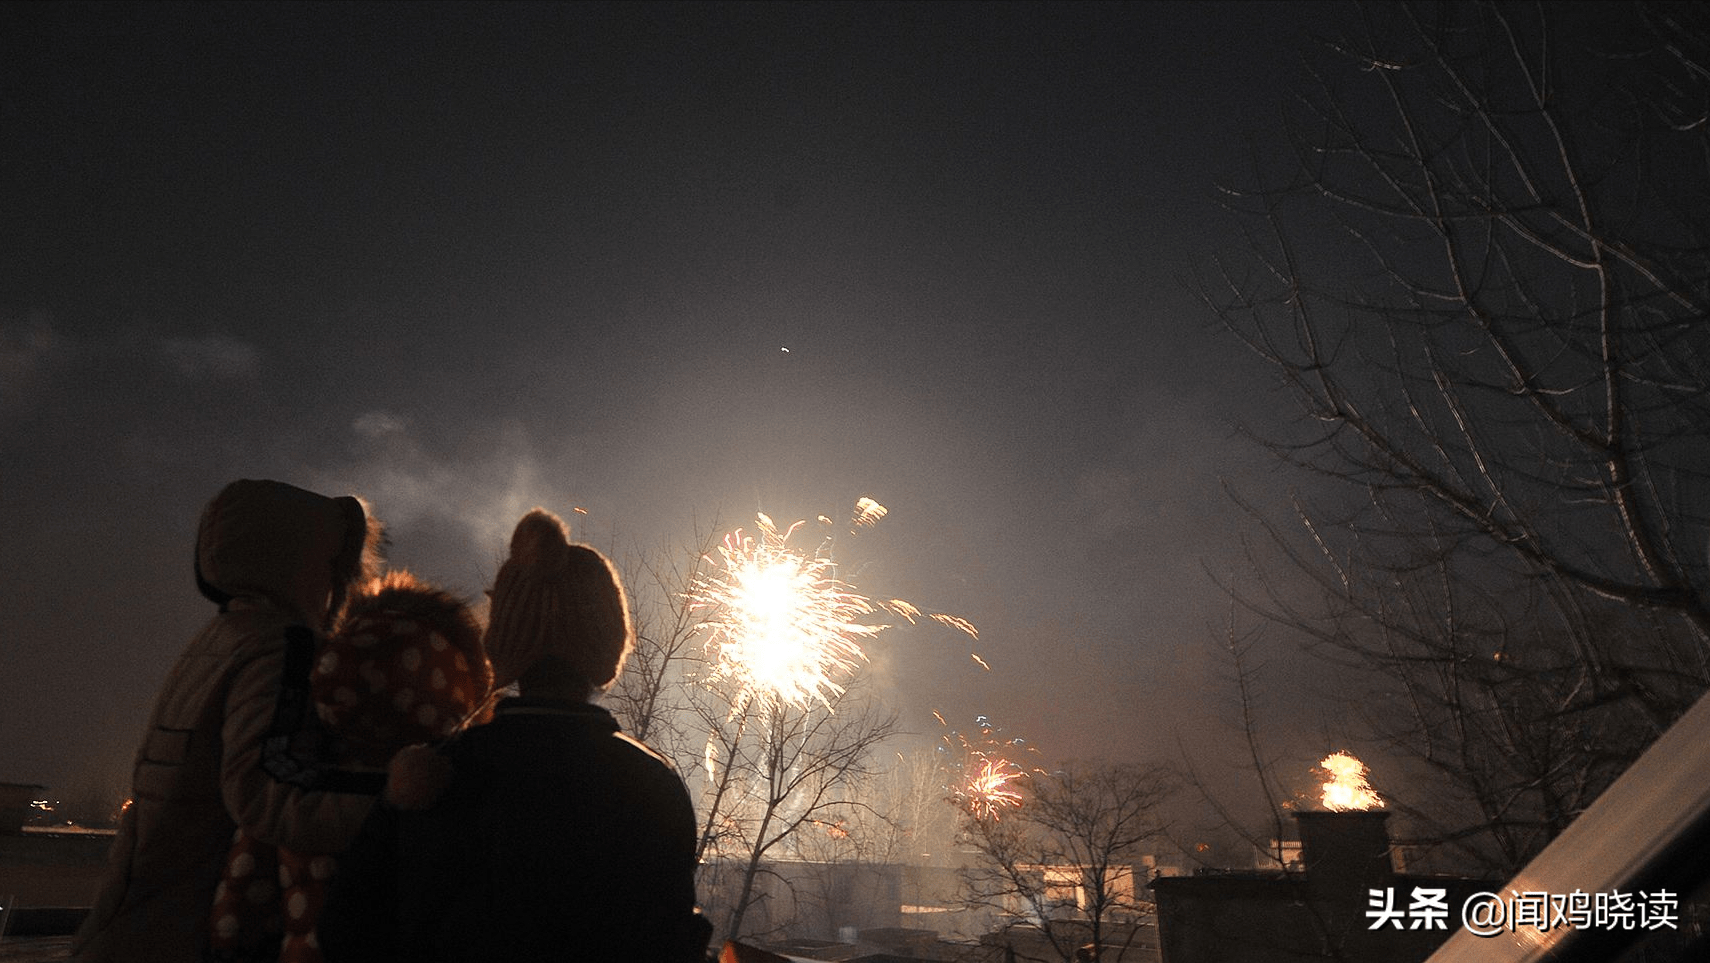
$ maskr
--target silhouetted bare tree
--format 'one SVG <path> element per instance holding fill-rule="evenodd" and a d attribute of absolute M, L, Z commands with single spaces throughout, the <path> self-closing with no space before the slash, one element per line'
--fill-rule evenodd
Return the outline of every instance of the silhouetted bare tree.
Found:
<path fill-rule="evenodd" d="M 701 848 L 705 894 L 714 894 L 727 940 L 755 935 L 744 929 L 750 911 L 765 892 L 758 884 L 769 859 L 797 855 L 797 835 L 846 824 L 853 813 L 865 807 L 859 791 L 874 774 L 875 750 L 896 731 L 896 717 L 866 700 L 858 685 L 851 685 L 828 706 L 797 707 L 751 701 L 732 714 L 726 701 L 723 721 L 708 719 L 709 736 L 700 813 L 704 829 Z M 705 706 L 716 711 L 720 703 L 712 701 Z"/>
<path fill-rule="evenodd" d="M 875 749 L 895 732 L 895 717 L 867 700 L 856 678 L 826 703 L 798 707 L 754 698 L 737 683 L 714 672 L 706 654 L 705 610 L 690 603 L 696 577 L 704 573 L 721 533 L 700 530 L 692 542 L 632 553 L 626 568 L 637 640 L 618 683 L 604 701 L 627 731 L 670 758 L 689 786 L 701 824 L 699 889 L 709 917 L 721 926 L 720 938 L 748 936 L 749 912 L 769 891 L 762 883 L 769 859 L 794 855 L 799 836 L 851 821 L 866 805 L 859 790 L 875 769 Z"/>
<path fill-rule="evenodd" d="M 703 741 L 689 695 L 696 679 L 705 674 L 705 658 L 700 630 L 701 617 L 690 603 L 688 589 L 720 537 L 715 526 L 697 529 L 692 540 L 679 545 L 663 543 L 650 550 L 626 552 L 624 579 L 628 589 L 637 639 L 617 683 L 603 700 L 627 732 L 686 769 L 698 762 Z"/>
<path fill-rule="evenodd" d="M 1224 716 L 1238 736 L 1244 758 L 1237 767 L 1244 775 L 1239 794 L 1252 813 L 1239 813 L 1205 780 L 1196 761 L 1197 752 L 1190 752 L 1185 744 L 1178 741 L 1181 761 L 1179 767 L 1185 784 L 1197 794 L 1217 822 L 1216 828 L 1235 833 L 1259 858 L 1265 869 L 1282 870 L 1289 864 L 1283 847 L 1288 835 L 1286 813 L 1295 807 L 1295 798 L 1277 781 L 1278 757 L 1264 743 L 1259 720 L 1260 702 L 1257 690 L 1264 667 L 1254 662 L 1254 651 L 1262 640 L 1258 631 L 1238 627 L 1236 606 L 1232 605 L 1223 630 L 1222 645 L 1229 658 L 1228 682 L 1236 698 L 1235 711 Z"/>
<path fill-rule="evenodd" d="M 1572 6 L 1446 3 L 1366 6 L 1363 38 L 1330 46 L 1292 120 L 1292 162 L 1282 178 L 1261 169 L 1257 188 L 1230 195 L 1248 224 L 1249 256 L 1225 261 L 1201 287 L 1218 317 L 1275 373 L 1304 416 L 1295 429 L 1267 429 L 1263 438 L 1281 458 L 1330 481 L 1265 523 L 1325 604 L 1305 604 L 1279 582 L 1245 600 L 1356 667 L 1373 670 L 1388 701 L 1380 730 L 1451 780 L 1477 817 L 1439 828 L 1446 839 L 1484 836 L 1483 853 L 1503 866 L 1524 860 L 1575 814 L 1710 683 L 1710 577 L 1706 573 L 1710 452 L 1710 20 L 1701 6 L 1669 3 Z"/>
<path fill-rule="evenodd" d="M 1044 945 L 1065 963 L 1086 959 L 1115 963 L 1123 958 L 1134 936 L 1133 922 L 1151 907 L 1144 870 L 1136 867 L 1152 842 L 1162 840 L 1161 806 L 1173 791 L 1173 778 L 1163 766 L 1113 765 L 1073 766 L 1048 774 L 1032 773 L 1022 805 L 997 811 L 975 808 L 964 813 L 963 841 L 977 852 L 977 862 L 963 874 L 971 906 L 997 910 L 1015 926 L 1036 927 Z M 1017 958 L 1030 958 L 1016 940 L 1011 947 Z"/>

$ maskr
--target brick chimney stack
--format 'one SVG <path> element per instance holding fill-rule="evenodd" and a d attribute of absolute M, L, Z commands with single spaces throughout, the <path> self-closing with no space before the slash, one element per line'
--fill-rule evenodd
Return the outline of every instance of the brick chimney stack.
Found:
<path fill-rule="evenodd" d="M 1302 861 L 1308 887 L 1316 896 L 1336 901 L 1351 900 L 1351 905 L 1364 906 L 1367 889 L 1380 889 L 1391 884 L 1394 867 L 1386 823 L 1390 813 L 1380 810 L 1360 811 L 1304 811 L 1296 813 L 1302 846 Z"/>

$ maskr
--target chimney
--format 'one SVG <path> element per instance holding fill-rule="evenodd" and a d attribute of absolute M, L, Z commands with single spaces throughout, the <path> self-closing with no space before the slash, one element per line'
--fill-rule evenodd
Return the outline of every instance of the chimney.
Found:
<path fill-rule="evenodd" d="M 1353 899 L 1352 905 L 1364 905 L 1367 890 L 1391 885 L 1394 869 L 1386 823 L 1390 813 L 1381 810 L 1339 811 L 1303 811 L 1296 813 L 1302 848 L 1302 861 L 1308 887 L 1316 896 L 1339 901 Z"/>

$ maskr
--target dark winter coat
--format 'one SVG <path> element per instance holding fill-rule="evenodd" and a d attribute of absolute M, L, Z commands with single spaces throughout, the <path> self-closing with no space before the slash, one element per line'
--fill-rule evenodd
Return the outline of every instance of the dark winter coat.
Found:
<path fill-rule="evenodd" d="M 694 908 L 695 819 L 683 782 L 659 756 L 621 733 L 609 712 L 592 705 L 521 698 L 501 702 L 491 723 L 465 731 L 442 750 L 456 771 L 451 787 L 430 810 L 405 813 L 379 807 L 344 860 L 322 916 L 319 937 L 330 963 L 363 960 L 433 961 L 624 960 L 676 963 L 702 960 L 710 930 Z"/>
<path fill-rule="evenodd" d="M 73 945 L 73 957 L 85 963 L 195 963 L 208 952 L 208 921 L 217 882 L 238 825 L 259 840 L 312 852 L 337 852 L 353 840 L 384 781 L 377 775 L 361 776 L 334 770 L 319 751 L 308 689 L 309 672 L 342 559 L 359 550 L 367 535 L 364 511 L 354 498 L 329 498 L 273 481 L 241 481 L 230 484 L 205 510 L 198 533 L 196 575 L 204 594 L 221 604 L 221 611 L 185 649 L 164 683 L 134 762 L 130 804 L 121 818 L 104 884 Z"/>

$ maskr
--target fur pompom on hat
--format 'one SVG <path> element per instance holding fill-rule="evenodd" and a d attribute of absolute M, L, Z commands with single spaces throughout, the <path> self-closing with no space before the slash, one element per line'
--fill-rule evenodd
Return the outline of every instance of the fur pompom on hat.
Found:
<path fill-rule="evenodd" d="M 604 691 L 618 676 L 633 637 L 626 596 L 616 570 L 604 556 L 588 546 L 571 543 L 562 520 L 539 507 L 521 518 L 512 536 L 509 557 L 501 567 L 494 583 L 485 646 L 492 663 L 497 687 L 511 684 L 536 671 L 550 670 L 575 677 L 593 691 Z"/>
<path fill-rule="evenodd" d="M 489 693 L 492 676 L 481 642 L 481 628 L 471 609 L 460 599 L 403 571 L 394 571 L 372 580 L 352 599 L 343 622 L 320 649 L 310 680 L 314 708 L 331 730 L 377 756 L 362 760 L 371 764 L 383 763 L 393 751 L 409 743 L 438 741 L 472 721 Z"/>

